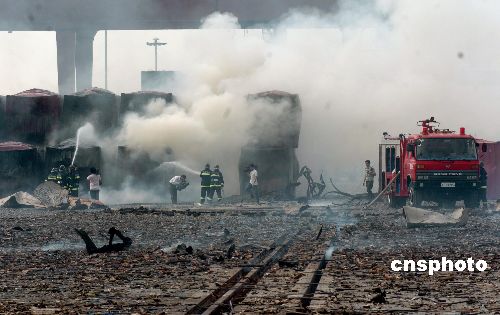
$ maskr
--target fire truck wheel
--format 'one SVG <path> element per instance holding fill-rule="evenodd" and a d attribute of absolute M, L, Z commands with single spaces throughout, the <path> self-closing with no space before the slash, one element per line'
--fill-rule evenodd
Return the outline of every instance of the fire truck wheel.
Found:
<path fill-rule="evenodd" d="M 421 191 L 417 190 L 415 190 L 412 186 L 409 191 L 408 204 L 413 207 L 420 207 L 422 203 L 423 198 L 423 194 Z"/>
<path fill-rule="evenodd" d="M 478 196 L 476 193 L 472 193 L 464 199 L 464 204 L 466 208 L 472 208 L 470 209 L 478 208 L 480 204 Z"/>

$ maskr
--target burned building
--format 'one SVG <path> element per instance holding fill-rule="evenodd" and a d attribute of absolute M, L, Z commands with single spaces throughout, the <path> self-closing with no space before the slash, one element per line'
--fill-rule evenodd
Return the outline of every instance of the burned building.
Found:
<path fill-rule="evenodd" d="M 61 112 L 61 102 L 58 95 L 49 91 L 38 89 L 32 89 L 13 95 L 6 96 L 5 111 L 5 138 L 12 141 L 20 141 L 40 145 L 47 143 L 53 131 L 57 129 Z"/>
<path fill-rule="evenodd" d="M 174 102 L 174 98 L 172 93 L 168 93 L 149 91 L 138 91 L 140 92 L 128 93 L 121 93 L 120 112 L 120 116 L 127 112 L 132 112 L 143 113 L 146 106 L 151 102 L 155 100 L 163 100 L 166 104 Z"/>
<path fill-rule="evenodd" d="M 58 137 L 60 139 L 66 139 L 70 137 L 74 137 L 79 127 L 88 122 L 92 124 L 97 132 L 101 134 L 111 130 L 117 125 L 118 117 L 118 96 L 107 90 L 99 88 L 92 88 L 69 95 L 64 96 L 61 119 L 61 126 Z"/>
<path fill-rule="evenodd" d="M 7 195 L 22 190 L 27 191 L 32 189 L 38 185 L 43 178 L 43 174 L 41 172 L 41 160 L 36 148 L 28 144 L 19 142 L 4 142 L 0 144 L 0 196 Z"/>
<path fill-rule="evenodd" d="M 244 194 L 249 181 L 249 176 L 245 169 L 250 164 L 258 165 L 259 177 L 259 188 L 263 194 L 273 193 L 282 198 L 289 198 L 294 197 L 297 179 L 299 175 L 299 165 L 296 153 L 298 147 L 301 123 L 301 107 L 298 95 L 279 91 L 269 91 L 247 96 L 248 106 L 259 106 L 254 124 L 250 129 L 250 141 L 242 148 L 239 163 L 240 193 Z"/>

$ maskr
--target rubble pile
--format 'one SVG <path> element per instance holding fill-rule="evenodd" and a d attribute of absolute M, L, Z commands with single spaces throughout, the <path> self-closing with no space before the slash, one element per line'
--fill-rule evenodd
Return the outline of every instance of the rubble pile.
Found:
<path fill-rule="evenodd" d="M 54 207 L 67 202 L 68 198 L 68 190 L 64 189 L 58 184 L 54 182 L 50 181 L 46 181 L 36 187 L 34 191 L 34 195 L 45 205 L 50 207 Z"/>
<path fill-rule="evenodd" d="M 41 208 L 45 207 L 40 200 L 33 196 L 28 193 L 21 191 L 1 199 L 0 200 L 0 207 L 7 208 Z"/>

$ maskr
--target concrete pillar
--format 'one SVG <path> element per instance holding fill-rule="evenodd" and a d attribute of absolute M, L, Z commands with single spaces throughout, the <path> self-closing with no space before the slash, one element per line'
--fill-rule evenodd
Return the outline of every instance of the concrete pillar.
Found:
<path fill-rule="evenodd" d="M 75 31 L 56 31 L 57 55 L 58 78 L 58 82 L 59 94 L 63 95 L 66 94 L 70 94 L 75 92 Z"/>
<path fill-rule="evenodd" d="M 92 87 L 92 78 L 93 56 L 93 41 L 97 31 L 76 31 L 76 50 L 75 55 L 76 77 L 76 86 L 77 92 Z"/>

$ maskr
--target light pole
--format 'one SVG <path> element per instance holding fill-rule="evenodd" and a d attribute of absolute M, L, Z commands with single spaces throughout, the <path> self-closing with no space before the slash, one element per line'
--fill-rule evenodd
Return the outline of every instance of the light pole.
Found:
<path fill-rule="evenodd" d="M 159 42 L 159 39 L 154 37 L 153 42 L 147 42 L 147 45 L 150 46 L 154 46 L 155 50 L 155 71 L 157 71 L 157 50 L 158 46 L 162 46 L 167 44 L 165 43 Z"/>
<path fill-rule="evenodd" d="M 105 89 L 109 88 L 108 87 L 108 46 L 107 48 L 108 41 L 107 30 L 105 30 Z"/>

